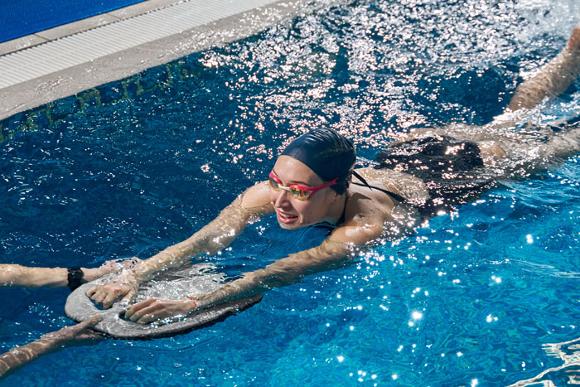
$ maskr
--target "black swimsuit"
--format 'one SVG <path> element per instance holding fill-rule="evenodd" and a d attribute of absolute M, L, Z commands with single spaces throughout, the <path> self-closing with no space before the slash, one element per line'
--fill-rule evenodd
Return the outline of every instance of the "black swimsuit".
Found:
<path fill-rule="evenodd" d="M 375 169 L 395 169 L 419 178 L 425 183 L 430 197 L 425 204 L 419 207 L 400 195 L 385 189 L 367 184 L 363 182 L 350 182 L 355 185 L 364 186 L 383 192 L 396 201 L 402 203 L 408 203 L 416 207 L 422 217 L 428 218 L 440 211 L 448 211 L 456 205 L 462 204 L 477 197 L 494 183 L 491 179 L 482 179 L 478 174 L 484 164 L 479 148 L 476 143 L 468 141 L 461 141 L 448 136 L 429 136 L 398 143 L 390 144 L 377 155 Z M 316 226 L 333 228 L 345 222 L 346 204 L 345 200 L 345 207 L 341 216 L 335 225 L 325 222 Z"/>
<path fill-rule="evenodd" d="M 429 136 L 398 143 L 389 144 L 377 157 L 378 164 L 375 169 L 394 169 L 420 178 L 426 185 L 430 197 L 426 204 L 418 208 L 421 214 L 427 217 L 432 216 L 441 210 L 446 211 L 458 204 L 462 204 L 477 197 L 494 183 L 491 179 L 481 178 L 481 169 L 484 165 L 479 148 L 475 142 L 457 140 L 448 136 Z M 382 191 L 401 202 L 407 201 L 399 195 L 376 187 L 371 187 Z"/>

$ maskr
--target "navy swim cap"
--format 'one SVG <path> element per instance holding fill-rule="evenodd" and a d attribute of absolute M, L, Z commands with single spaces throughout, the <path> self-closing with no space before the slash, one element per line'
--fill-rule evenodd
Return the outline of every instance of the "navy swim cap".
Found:
<path fill-rule="evenodd" d="M 350 173 L 356 158 L 355 149 L 352 141 L 341 135 L 333 129 L 325 128 L 320 129 L 314 129 L 305 134 L 301 135 L 289 144 L 281 154 L 289 156 L 302 162 L 311 169 L 325 182 L 338 178 L 337 183 L 330 187 L 339 194 L 345 193 L 350 177 Z"/>

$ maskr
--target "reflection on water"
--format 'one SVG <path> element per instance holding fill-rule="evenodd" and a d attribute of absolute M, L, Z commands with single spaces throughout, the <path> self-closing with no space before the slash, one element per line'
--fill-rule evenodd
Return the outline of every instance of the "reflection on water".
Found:
<path fill-rule="evenodd" d="M 482 125 L 501 113 L 518 83 L 559 52 L 573 24 L 579 23 L 578 1 L 355 1 L 305 14 L 243 41 L 195 54 L 123 81 L 116 82 L 0 123 L 2 134 L 0 149 L 0 260 L 29 265 L 95 265 L 118 256 L 146 256 L 185 238 L 210 220 L 245 187 L 266 176 L 282 144 L 311 127 L 330 126 L 355 139 L 361 155 L 371 159 L 391 135 L 414 128 L 455 124 Z M 353 267 L 307 278 L 302 284 L 270 292 L 261 304 L 221 324 L 177 338 L 140 343 L 106 342 L 94 347 L 59 352 L 6 379 L 11 382 L 71 385 L 70 364 L 76 364 L 88 384 L 120 384 L 137 376 L 145 383 L 282 385 L 293 379 L 325 385 L 368 384 L 443 385 L 510 384 L 556 365 L 544 356 L 540 344 L 577 338 L 578 206 L 578 156 L 551 172 L 508 183 L 454 213 L 433 219 L 409 238 L 376 246 Z M 65 291 L 2 290 L 0 340 L 3 350 L 69 323 L 61 314 Z M 277 230 L 272 220 L 252 224 L 241 239 L 223 254 L 206 258 L 231 275 L 261 267 L 296 247 L 297 236 Z M 578 81 L 562 97 L 526 117 L 536 124 L 579 115 Z"/>
<path fill-rule="evenodd" d="M 522 387 L 536 385 L 540 383 L 544 386 L 548 387 L 555 386 L 554 382 L 564 383 L 574 385 L 580 383 L 580 337 L 576 339 L 559 343 L 548 343 L 543 345 L 545 352 L 550 356 L 562 360 L 563 364 L 559 366 L 546 369 L 533 378 L 522 380 L 510 385 L 510 387 Z"/>

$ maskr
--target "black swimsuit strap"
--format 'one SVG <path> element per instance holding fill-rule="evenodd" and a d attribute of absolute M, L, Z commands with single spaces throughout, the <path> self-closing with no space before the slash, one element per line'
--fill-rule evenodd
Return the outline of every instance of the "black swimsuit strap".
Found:
<path fill-rule="evenodd" d="M 407 199 L 396 193 L 374 186 L 369 185 L 365 180 L 365 184 L 361 183 L 353 182 L 350 183 L 360 186 L 368 187 L 370 190 L 375 189 L 384 193 L 388 195 L 393 199 L 399 202 L 406 202 Z M 339 225 L 343 224 L 346 219 L 346 211 L 348 200 L 348 194 L 347 194 L 341 216 L 337 221 L 335 225 L 324 222 L 317 225 L 323 227 L 329 225 L 332 229 Z"/>
<path fill-rule="evenodd" d="M 378 187 L 360 183 L 354 182 L 350 182 L 353 184 L 360 186 L 365 186 L 371 189 L 375 189 L 384 193 L 388 195 L 394 199 L 399 202 L 405 202 L 408 200 L 407 199 L 398 194 Z"/>
<path fill-rule="evenodd" d="M 344 222 L 346 218 L 346 211 L 348 199 L 348 194 L 347 192 L 346 196 L 342 213 L 341 217 L 338 220 L 336 224 L 336 225 L 340 225 L 340 224 L 344 223 Z"/>

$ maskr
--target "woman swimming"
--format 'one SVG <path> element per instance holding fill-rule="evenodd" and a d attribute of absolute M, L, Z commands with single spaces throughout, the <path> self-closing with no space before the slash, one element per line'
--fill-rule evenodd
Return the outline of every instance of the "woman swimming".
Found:
<path fill-rule="evenodd" d="M 542 69 L 538 75 L 519 86 L 505 113 L 489 124 L 479 128 L 455 125 L 440 129 L 422 129 L 400 136 L 380 153 L 375 167 L 353 169 L 356 157 L 352 142 L 331 129 L 315 129 L 295 139 L 277 159 L 268 180 L 250 187 L 221 212 L 218 217 L 186 240 L 169 247 L 130 270 L 125 270 L 113 282 L 90 289 L 86 295 L 107 309 L 117 300 L 129 301 L 135 294 L 140 284 L 154 277 L 158 272 L 180 266 L 193 256 L 206 253 L 213 254 L 229 245 L 252 220 L 274 212 L 281 228 L 291 230 L 321 223 L 333 224 L 334 229 L 320 246 L 292 254 L 261 269 L 247 273 L 218 290 L 200 297 L 186 297 L 178 301 L 151 299 L 129 306 L 125 317 L 142 324 L 169 317 L 183 316 L 224 303 L 261 294 L 272 288 L 296 282 L 304 275 L 329 269 L 349 262 L 354 250 L 382 238 L 396 238 L 411 231 L 429 217 L 472 199 L 499 179 L 528 174 L 535 169 L 544 168 L 557 157 L 565 157 L 579 150 L 580 127 L 569 127 L 561 131 L 544 128 L 542 138 L 511 130 L 520 119 L 520 112 L 564 91 L 580 74 L 580 27 L 576 27 L 562 52 Z"/>
<path fill-rule="evenodd" d="M 558 156 L 564 157 L 578 151 L 580 140 L 579 126 L 564 129 L 532 128 L 532 135 L 514 131 L 513 126 L 521 120 L 520 113 L 548 98 L 563 92 L 580 74 L 580 28 L 576 28 L 561 54 L 546 65 L 538 75 L 519 86 L 504 115 L 482 127 L 455 125 L 440 129 L 423 129 L 400 135 L 381 152 L 374 167 L 352 170 L 356 158 L 352 142 L 332 130 L 318 129 L 301 136 L 288 146 L 277 160 L 268 180 L 249 188 L 220 213 L 216 219 L 187 239 L 132 267 L 127 267 L 113 282 L 88 290 L 89 297 L 108 308 L 120 298 L 129 300 L 142 282 L 154 277 L 156 273 L 188 263 L 191 257 L 198 254 L 216 252 L 231 243 L 251 220 L 266 214 L 275 213 L 280 227 L 294 229 L 324 222 L 333 226 L 333 231 L 320 246 L 293 254 L 259 270 L 248 273 L 218 290 L 200 297 L 175 301 L 152 299 L 133 305 L 127 309 L 125 317 L 140 323 L 192 314 L 202 309 L 263 293 L 272 287 L 285 285 L 297 281 L 306 274 L 329 269 L 347 263 L 356 249 L 383 237 L 396 238 L 413 229 L 425 219 L 472 199 L 499 179 L 528 174 L 535 169 L 547 167 Z M 106 264 L 97 269 L 29 268 L 17 265 L 0 265 L 0 285 L 41 286 L 75 286 L 118 268 Z M 76 325 L 45 335 L 39 340 L 0 355 L 0 377 L 44 353 L 73 341 L 95 338 L 95 332 L 90 329 L 101 320 L 97 314 Z"/>

